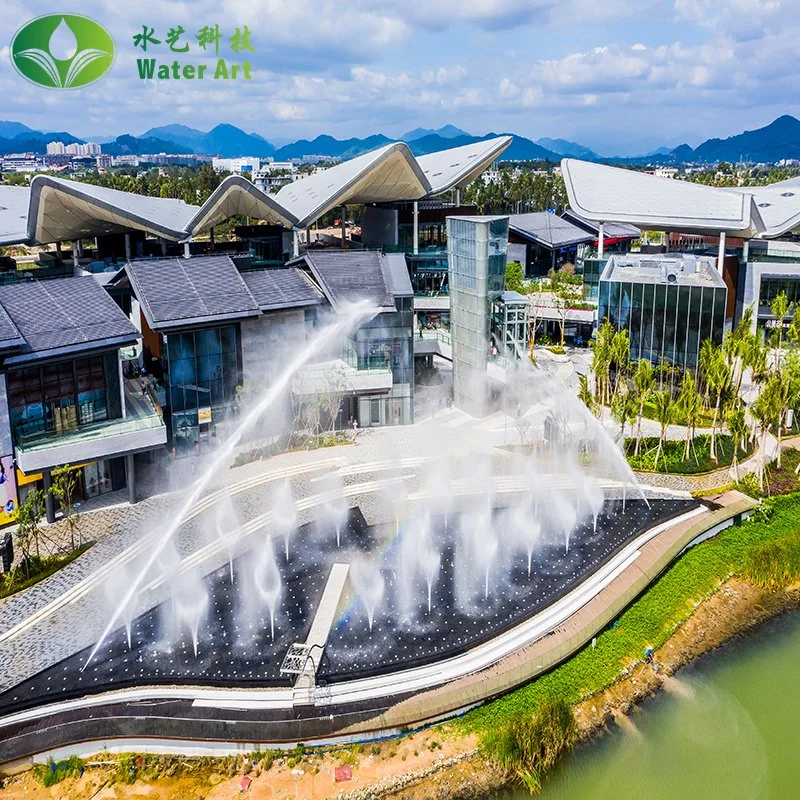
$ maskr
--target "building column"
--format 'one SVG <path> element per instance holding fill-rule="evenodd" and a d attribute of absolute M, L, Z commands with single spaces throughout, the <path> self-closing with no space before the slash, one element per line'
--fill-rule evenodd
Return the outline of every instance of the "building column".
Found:
<path fill-rule="evenodd" d="M 118 370 L 120 385 L 120 394 L 122 414 L 124 420 L 127 416 L 127 411 L 125 397 L 125 388 L 121 352 L 118 350 Z"/>
<path fill-rule="evenodd" d="M 125 455 L 125 463 L 126 481 L 128 492 L 128 500 L 130 504 L 135 504 L 137 501 L 137 493 L 134 456 L 131 452 Z"/>
<path fill-rule="evenodd" d="M 131 259 L 131 245 L 130 234 L 126 233 L 124 236 L 125 254 L 125 258 L 128 263 Z"/>
<path fill-rule="evenodd" d="M 726 233 L 722 231 L 719 238 L 718 270 L 719 274 L 722 275 L 723 273 L 725 251 Z"/>
<path fill-rule="evenodd" d="M 293 227 L 292 232 L 292 257 L 295 258 L 299 257 L 299 230 Z"/>
<path fill-rule="evenodd" d="M 461 201 L 461 197 L 460 188 L 456 188 L 455 193 L 455 203 L 456 207 L 460 207 Z"/>
<path fill-rule="evenodd" d="M 161 238 L 160 240 L 161 244 L 162 256 L 166 256 L 167 254 L 167 242 L 165 238 Z"/>
<path fill-rule="evenodd" d="M 215 244 L 215 238 L 214 227 L 212 226 L 209 231 L 209 237 L 210 243 L 213 247 Z"/>
<path fill-rule="evenodd" d="M 668 253 L 670 252 L 670 234 L 669 232 L 665 232 L 665 252 Z"/>
<path fill-rule="evenodd" d="M 750 240 L 746 238 L 743 242 L 742 257 L 742 263 L 746 264 L 749 260 L 749 244 Z"/>
<path fill-rule="evenodd" d="M 78 240 L 72 240 L 72 253 L 73 267 L 78 269 L 79 263 Z"/>
<path fill-rule="evenodd" d="M 184 258 L 188 259 L 189 258 L 191 257 L 190 242 L 186 241 L 183 246 L 183 250 Z"/>
<path fill-rule="evenodd" d="M 602 260 L 604 256 L 604 223 L 600 222 L 598 230 L 598 259 Z"/>
<path fill-rule="evenodd" d="M 55 243 L 56 249 L 56 255 L 59 261 L 62 259 L 62 248 L 61 243 L 62 242 L 58 241 Z"/>
<path fill-rule="evenodd" d="M 413 246 L 412 250 L 413 254 L 418 254 L 419 246 L 418 236 L 419 232 L 418 207 L 418 201 L 414 201 L 413 206 Z"/>
<path fill-rule="evenodd" d="M 343 250 L 346 248 L 346 206 L 342 206 L 340 217 L 341 225 L 341 246 Z"/>
<path fill-rule="evenodd" d="M 55 499 L 51 491 L 52 485 L 52 479 L 50 470 L 45 470 L 43 473 L 43 478 L 45 497 L 45 503 L 46 519 L 48 523 L 54 523 L 56 518 L 55 515 Z"/>

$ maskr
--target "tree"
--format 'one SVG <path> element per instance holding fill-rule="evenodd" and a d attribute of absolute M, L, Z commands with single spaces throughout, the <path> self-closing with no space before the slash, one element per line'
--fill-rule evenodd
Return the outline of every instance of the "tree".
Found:
<path fill-rule="evenodd" d="M 664 444 L 666 440 L 668 428 L 673 423 L 675 410 L 674 402 L 671 394 L 669 390 L 662 390 L 654 393 L 655 413 L 655 417 L 660 426 L 660 435 L 654 465 L 657 470 L 659 457 L 663 452 Z M 665 467 L 667 466 L 665 458 Z"/>
<path fill-rule="evenodd" d="M 622 329 L 614 333 L 611 345 L 611 357 L 615 371 L 614 396 L 618 392 L 621 380 L 627 373 L 630 355 L 630 341 L 627 329 Z"/>
<path fill-rule="evenodd" d="M 53 479 L 51 489 L 52 494 L 57 498 L 64 512 L 64 520 L 70 534 L 70 549 L 75 550 L 75 534 L 79 527 L 80 517 L 75 511 L 74 502 L 78 487 L 78 477 L 76 471 L 70 469 L 70 464 L 52 472 Z"/>
<path fill-rule="evenodd" d="M 505 276 L 505 290 L 514 291 L 524 295 L 526 292 L 526 283 L 524 277 L 524 271 L 522 265 L 519 261 L 514 261 L 506 263 Z"/>
<path fill-rule="evenodd" d="M 715 402 L 711 432 L 710 455 L 713 460 L 717 462 L 716 449 L 716 432 L 722 395 L 729 385 L 730 381 L 730 370 L 721 350 L 714 348 L 712 357 L 708 367 L 706 378 L 708 389 L 715 397 Z"/>
<path fill-rule="evenodd" d="M 543 292 L 543 286 L 541 281 L 536 280 L 531 282 L 528 287 L 528 296 L 529 300 L 527 308 L 529 344 L 529 357 L 531 362 L 535 361 L 534 351 L 536 334 L 543 311 L 544 305 L 536 300 L 541 300 L 541 296 Z"/>
<path fill-rule="evenodd" d="M 633 425 L 637 417 L 638 403 L 636 398 L 625 384 L 621 389 L 615 392 L 611 407 L 612 415 L 616 421 L 620 423 L 621 427 L 620 434 L 620 439 L 623 449 L 625 448 L 625 425 L 629 422 Z"/>
<path fill-rule="evenodd" d="M 557 271 L 551 269 L 548 274 L 558 317 L 560 332 L 560 346 L 564 348 L 566 319 L 569 311 L 580 298 L 580 288 L 582 284 L 582 278 L 573 274 L 565 265 Z"/>
<path fill-rule="evenodd" d="M 759 393 L 757 398 L 752 407 L 753 414 L 759 424 L 760 432 L 759 459 L 759 484 L 762 491 L 764 486 L 764 475 L 766 464 L 766 438 L 770 428 L 780 423 L 782 405 L 780 384 L 782 379 L 778 372 L 773 372 Z"/>
<path fill-rule="evenodd" d="M 776 318 L 776 327 L 772 337 L 774 346 L 776 350 L 775 357 L 775 362 L 776 366 L 780 364 L 781 352 L 783 341 L 783 329 L 786 318 L 789 314 L 793 304 L 789 303 L 785 292 L 780 292 L 773 300 L 770 307 L 772 315 Z"/>
<path fill-rule="evenodd" d="M 37 560 L 41 558 L 40 548 L 41 534 L 41 521 L 45 512 L 45 493 L 38 489 L 34 488 L 28 492 L 24 503 L 19 506 L 17 522 L 17 530 L 16 534 L 17 546 L 22 556 L 21 562 L 24 566 L 26 578 L 30 578 L 31 556 L 35 553 Z"/>
<path fill-rule="evenodd" d="M 587 376 L 582 373 L 578 375 L 579 386 L 578 397 L 588 409 L 590 413 L 594 414 L 595 410 L 595 403 L 594 396 L 591 390 Z"/>
<path fill-rule="evenodd" d="M 634 385 L 639 403 L 638 413 L 635 454 L 639 454 L 641 439 L 641 432 L 642 420 L 644 413 L 644 407 L 655 386 L 655 377 L 652 365 L 647 359 L 641 359 L 638 363 L 633 378 Z"/>
<path fill-rule="evenodd" d="M 702 398 L 697 390 L 694 378 L 690 371 L 686 370 L 680 394 L 677 400 L 677 407 L 684 417 L 686 425 L 686 439 L 684 453 L 684 460 L 688 460 L 692 441 L 694 437 L 697 422 L 702 406 Z M 695 453 L 696 463 L 697 458 Z"/>
<path fill-rule="evenodd" d="M 738 463 L 739 464 L 738 456 L 740 449 L 742 449 L 747 436 L 748 430 L 744 406 L 741 402 L 731 402 L 726 408 L 726 423 L 732 439 L 732 449 L 733 453 L 732 462 L 736 481 L 740 480 L 739 479 Z"/>
<path fill-rule="evenodd" d="M 592 372 L 595 378 L 597 400 L 601 406 L 608 405 L 607 390 L 610 382 L 611 348 L 615 331 L 609 320 L 605 317 L 598 328 L 596 340 L 594 344 L 592 360 Z"/>

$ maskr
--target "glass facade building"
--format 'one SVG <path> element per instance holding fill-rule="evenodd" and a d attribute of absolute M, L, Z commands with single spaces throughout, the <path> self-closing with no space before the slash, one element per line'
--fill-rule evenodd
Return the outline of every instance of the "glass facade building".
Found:
<path fill-rule="evenodd" d="M 165 374 L 168 396 L 172 441 L 177 450 L 184 452 L 214 436 L 217 423 L 226 418 L 234 409 L 237 387 L 241 381 L 241 362 L 238 327 L 234 324 L 169 334 L 165 339 Z"/>
<path fill-rule="evenodd" d="M 600 281 L 598 320 L 608 319 L 616 330 L 628 329 L 631 360 L 646 359 L 654 363 L 664 362 L 681 369 L 696 369 L 701 345 L 707 338 L 717 345 L 721 344 L 724 332 L 727 288 L 715 268 L 713 259 L 677 255 L 673 257 L 611 257 Z"/>
<path fill-rule="evenodd" d="M 482 416 L 487 410 L 486 369 L 491 346 L 492 303 L 503 294 L 508 243 L 508 217 L 451 217 L 447 219 L 449 279 L 451 303 L 451 326 L 453 357 L 453 387 L 455 405 L 473 414 Z"/>
<path fill-rule="evenodd" d="M 28 440 L 41 435 L 66 433 L 96 422 L 122 417 L 122 409 L 117 354 L 116 352 L 91 356 L 9 371 L 7 378 L 7 387 L 11 425 L 16 441 Z"/>

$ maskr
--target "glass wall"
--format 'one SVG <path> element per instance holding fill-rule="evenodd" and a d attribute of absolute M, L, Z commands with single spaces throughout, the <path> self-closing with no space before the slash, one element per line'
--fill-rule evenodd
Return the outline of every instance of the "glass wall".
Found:
<path fill-rule="evenodd" d="M 234 411 L 237 386 L 241 379 L 238 330 L 236 326 L 214 327 L 168 335 L 166 344 L 167 364 L 168 401 L 171 414 L 171 430 L 173 442 L 179 453 L 193 449 L 215 435 L 216 424 Z"/>
<path fill-rule="evenodd" d="M 118 395 L 109 400 L 106 393 L 115 385 L 119 392 L 118 381 L 107 381 L 105 357 L 99 356 L 71 360 L 9 372 L 7 380 L 12 430 L 18 439 L 48 433 L 65 433 L 93 422 L 115 418 L 121 415 L 121 401 Z M 116 352 L 109 360 L 110 364 L 116 364 Z"/>
<path fill-rule="evenodd" d="M 693 369 L 697 367 L 700 347 L 706 338 L 718 345 L 722 342 L 727 291 L 724 287 L 600 281 L 598 320 L 607 318 L 617 330 L 628 329 L 631 343 L 631 360 L 645 358 L 656 364 L 663 360 L 682 369 Z"/>
<path fill-rule="evenodd" d="M 785 293 L 789 303 L 798 303 L 800 300 L 800 277 L 786 277 L 763 277 L 760 282 L 759 301 L 759 306 L 769 306 L 779 294 Z"/>

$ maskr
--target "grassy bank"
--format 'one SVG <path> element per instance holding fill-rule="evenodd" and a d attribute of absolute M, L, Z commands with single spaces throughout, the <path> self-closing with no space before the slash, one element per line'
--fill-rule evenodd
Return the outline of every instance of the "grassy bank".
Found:
<path fill-rule="evenodd" d="M 32 586 L 45 579 L 73 561 L 91 547 L 94 542 L 90 541 L 66 554 L 43 557 L 33 556 L 29 557 L 29 563 L 27 574 L 24 566 L 18 566 L 10 572 L 0 575 L 0 599 L 7 597 Z"/>
<path fill-rule="evenodd" d="M 491 740 L 511 736 L 524 719 L 534 717 L 553 703 L 572 706 L 606 688 L 643 659 L 647 648 L 658 649 L 689 618 L 699 603 L 713 593 L 730 576 L 737 575 L 761 586 L 781 586 L 800 577 L 800 493 L 769 500 L 748 520 L 691 549 L 673 565 L 631 606 L 607 629 L 597 636 L 595 647 L 588 646 L 563 664 L 527 685 L 468 713 L 456 723 L 456 730 L 481 736 L 485 752 L 498 767 L 506 768 L 502 758 L 492 753 Z"/>

